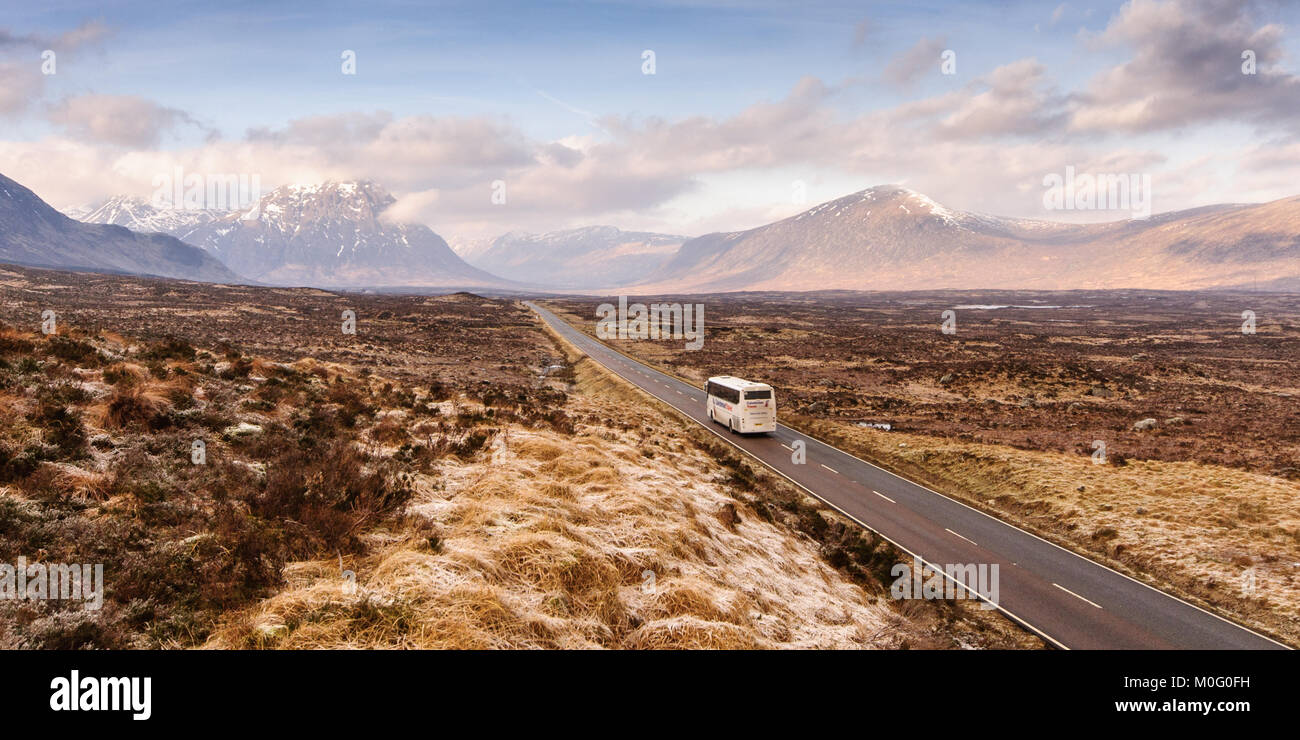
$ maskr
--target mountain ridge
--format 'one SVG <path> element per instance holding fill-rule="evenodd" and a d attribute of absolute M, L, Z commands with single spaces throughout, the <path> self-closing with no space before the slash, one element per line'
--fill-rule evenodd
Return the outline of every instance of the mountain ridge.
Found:
<path fill-rule="evenodd" d="M 1085 224 L 998 217 L 950 209 L 917 192 L 895 185 L 882 185 L 822 203 L 793 216 L 747 230 L 708 234 L 686 241 L 675 256 L 636 289 L 684 292 L 847 289 L 896 290 L 996 288 L 1051 289 L 1141 288 L 1160 289 L 1214 288 L 1261 279 L 1300 275 L 1300 196 L 1262 204 L 1223 204 L 1155 215 L 1149 218 Z"/>
<path fill-rule="evenodd" d="M 164 234 L 140 234 L 118 225 L 84 223 L 70 218 L 47 204 L 32 191 L 4 175 L 0 175 L 0 261 L 37 267 L 97 271 L 176 278 L 218 283 L 245 283 L 249 281 L 200 249 Z"/>
<path fill-rule="evenodd" d="M 367 180 L 282 185 L 266 193 L 250 209 L 223 211 L 157 208 L 137 198 L 113 197 L 85 216 L 88 220 L 125 225 L 139 229 L 156 229 L 190 243 L 251 278 L 271 285 L 306 285 L 329 288 L 369 286 L 455 286 L 510 287 L 512 283 L 471 266 L 454 253 L 444 240 L 425 225 L 390 221 L 385 213 L 396 199 L 379 185 Z"/>

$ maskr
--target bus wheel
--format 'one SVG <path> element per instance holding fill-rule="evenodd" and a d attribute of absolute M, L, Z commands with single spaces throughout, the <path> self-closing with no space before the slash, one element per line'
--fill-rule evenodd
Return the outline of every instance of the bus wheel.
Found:
<path fill-rule="evenodd" d="M 735 434 L 736 430 L 734 421 L 734 417 L 730 419 L 728 424 L 730 433 Z"/>

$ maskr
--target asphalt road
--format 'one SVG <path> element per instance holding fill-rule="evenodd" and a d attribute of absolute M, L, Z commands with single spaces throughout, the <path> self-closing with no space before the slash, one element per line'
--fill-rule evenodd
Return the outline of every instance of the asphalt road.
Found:
<path fill-rule="evenodd" d="M 1153 588 L 984 513 L 780 424 L 775 435 L 737 436 L 707 418 L 704 391 L 652 369 L 583 334 L 541 306 L 526 302 L 546 323 L 602 366 L 685 414 L 725 440 L 903 550 L 940 570 L 949 564 L 998 565 L 997 608 L 1058 647 L 1074 649 L 1286 649 L 1284 645 Z M 792 460 L 796 441 L 804 442 L 806 458 L 800 465 Z"/>

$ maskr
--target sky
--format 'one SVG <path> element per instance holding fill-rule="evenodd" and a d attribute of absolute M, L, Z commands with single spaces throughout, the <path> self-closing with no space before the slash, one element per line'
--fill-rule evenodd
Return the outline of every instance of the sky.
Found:
<path fill-rule="evenodd" d="M 1126 209 L 1048 209 L 1045 178 L 1074 173 L 1149 176 L 1151 208 L 1160 212 L 1220 202 L 1258 202 L 1300 194 L 1300 85 L 1295 56 L 1300 3 L 1271 0 L 1142 0 L 1099 2 L 734 2 L 723 0 L 568 2 L 169 2 L 48 0 L 24 5 L 9 1 L 0 22 L 0 170 L 59 208 L 89 205 L 121 193 L 149 198 L 161 173 L 256 175 L 264 191 L 282 184 L 371 179 L 396 195 L 392 218 L 424 223 L 454 243 L 516 231 L 544 231 L 598 224 L 687 235 L 755 227 L 875 184 L 900 183 L 952 208 L 1007 216 L 1103 222 L 1132 216 Z"/>

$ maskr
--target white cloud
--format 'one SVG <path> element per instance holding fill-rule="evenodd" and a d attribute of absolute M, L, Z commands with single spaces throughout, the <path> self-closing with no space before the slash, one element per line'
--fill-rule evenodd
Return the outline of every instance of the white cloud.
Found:
<path fill-rule="evenodd" d="M 87 94 L 69 97 L 49 107 L 47 116 L 51 122 L 62 127 L 72 135 L 92 141 L 128 147 L 148 147 L 158 145 L 165 134 L 181 124 L 199 125 L 189 115 L 179 110 L 162 106 L 152 101 L 136 96 Z"/>
<path fill-rule="evenodd" d="M 1132 59 L 1098 73 L 1072 101 L 1070 128 L 1082 132 L 1144 132 L 1176 129 L 1214 121 L 1232 120 L 1295 128 L 1300 119 L 1300 78 L 1281 69 L 1283 31 L 1277 24 L 1255 24 L 1250 15 L 1250 4 L 1234 0 L 1131 0 L 1112 19 L 1103 32 L 1087 39 L 1096 46 L 1131 48 Z M 1242 74 L 1242 53 L 1249 49 L 1256 56 L 1257 74 Z"/>

